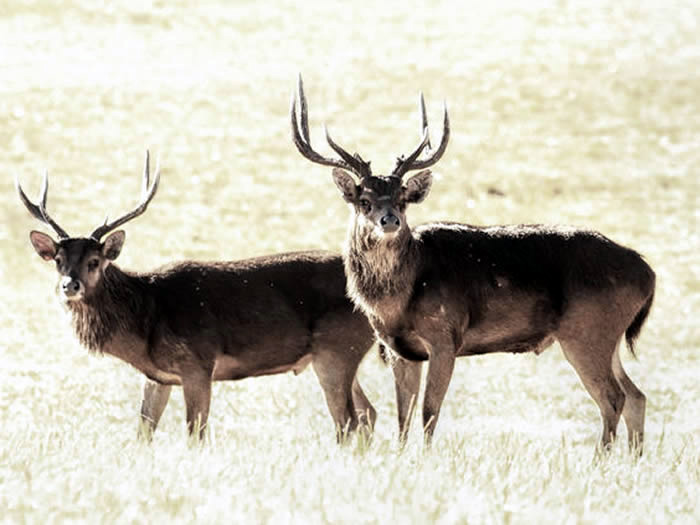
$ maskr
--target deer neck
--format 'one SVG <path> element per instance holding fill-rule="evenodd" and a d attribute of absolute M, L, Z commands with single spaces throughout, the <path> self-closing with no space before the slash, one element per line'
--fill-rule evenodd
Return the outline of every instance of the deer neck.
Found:
<path fill-rule="evenodd" d="M 145 339 L 147 335 L 146 324 L 149 317 L 144 282 L 141 277 L 125 272 L 114 265 L 109 265 L 104 271 L 99 288 L 89 297 L 81 301 L 67 302 L 67 308 L 71 312 L 73 326 L 78 339 L 89 351 L 98 353 L 109 352 L 110 343 L 117 337 L 139 337 Z"/>
<path fill-rule="evenodd" d="M 395 237 L 388 239 L 380 239 L 365 231 L 354 221 L 350 229 L 344 255 L 348 292 L 355 304 L 361 308 L 374 324 L 378 321 L 383 325 L 395 324 L 409 302 L 420 265 L 420 253 L 418 242 L 414 239 L 408 226 L 404 226 Z"/>

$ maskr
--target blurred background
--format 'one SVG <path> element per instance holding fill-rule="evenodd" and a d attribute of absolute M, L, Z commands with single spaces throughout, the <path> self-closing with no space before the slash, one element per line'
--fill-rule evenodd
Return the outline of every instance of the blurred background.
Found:
<path fill-rule="evenodd" d="M 443 100 L 449 107 L 453 133 L 428 200 L 408 211 L 411 224 L 444 219 L 480 225 L 508 223 L 564 223 L 594 229 L 642 253 L 658 273 L 657 301 L 638 345 L 640 360 L 629 365 L 630 374 L 649 397 L 648 427 L 652 438 L 668 428 L 689 433 L 700 431 L 698 389 L 700 286 L 700 5 L 694 1 L 372 2 L 261 2 L 127 1 L 121 2 L 14 0 L 0 5 L 0 218 L 0 420 L 8 428 L 41 433 L 109 428 L 131 440 L 140 386 L 139 373 L 111 359 L 93 359 L 79 346 L 54 296 L 55 270 L 36 255 L 27 240 L 30 229 L 44 229 L 21 205 L 12 184 L 15 173 L 32 199 L 38 194 L 43 169 L 50 172 L 49 211 L 70 235 L 86 235 L 108 216 L 116 217 L 137 203 L 145 148 L 161 158 L 161 189 L 145 215 L 127 225 L 127 241 L 118 264 L 140 271 L 179 259 L 231 259 L 306 248 L 341 250 L 349 214 L 326 168 L 310 164 L 297 153 L 290 139 L 289 106 L 298 72 L 304 76 L 314 147 L 328 153 L 321 127 L 325 121 L 340 144 L 370 160 L 376 174 L 391 170 L 395 157 L 412 149 L 419 139 L 418 92 L 424 92 L 435 141 L 439 138 Z M 593 446 L 598 412 L 557 350 L 540 356 L 495 356 L 460 361 L 443 409 L 440 428 L 446 434 L 470 431 L 473 421 L 543 437 L 566 433 Z M 253 432 L 244 421 L 304 435 L 309 420 L 328 440 L 332 430 L 314 376 L 261 378 L 217 387 L 211 416 L 221 435 Z M 392 376 L 371 357 L 364 371 L 367 390 L 380 411 L 379 433 L 389 439 L 395 431 Z M 182 431 L 182 400 L 175 395 L 164 421 L 166 432 Z"/>

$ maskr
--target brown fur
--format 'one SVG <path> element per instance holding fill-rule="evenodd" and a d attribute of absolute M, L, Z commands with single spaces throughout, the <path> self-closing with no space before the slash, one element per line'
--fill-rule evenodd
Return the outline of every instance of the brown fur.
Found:
<path fill-rule="evenodd" d="M 654 297 L 655 275 L 639 254 L 595 232 L 566 228 L 538 226 L 513 226 L 484 228 L 445 223 L 427 225 L 411 231 L 405 217 L 406 206 L 424 201 L 433 181 L 428 169 L 444 154 L 451 130 L 445 107 L 442 138 L 436 150 L 431 150 L 423 95 L 420 100 L 422 140 L 411 154 L 399 157 L 391 176 L 373 176 L 369 162 L 343 149 L 326 134 L 327 142 L 340 159 L 322 156 L 311 147 L 306 103 L 301 76 L 298 83 L 300 119 L 296 116 L 296 95 L 290 111 L 292 138 L 299 152 L 312 162 L 333 167 L 333 180 L 353 212 L 344 258 L 350 297 L 367 315 L 380 340 L 403 358 L 394 364 L 401 440 L 405 439 L 420 384 L 420 361 L 430 360 L 422 415 L 427 443 L 431 440 L 457 357 L 501 351 L 539 353 L 558 339 L 566 357 L 599 407 L 603 421 L 602 447 L 607 447 L 614 436 L 620 415 L 626 420 L 630 445 L 642 447 L 645 398 L 623 371 L 617 350 L 623 335 L 631 348 L 646 319 Z M 422 170 L 403 183 L 402 176 L 413 170 Z M 359 180 L 358 184 L 345 170 L 352 171 Z"/>
<path fill-rule="evenodd" d="M 496 352 L 541 352 L 557 340 L 594 400 L 599 405 L 604 423 L 601 445 L 607 446 L 614 435 L 620 414 L 626 415 L 630 444 L 640 447 L 643 435 L 643 395 L 624 373 L 615 352 L 620 338 L 626 334 L 630 346 L 640 329 L 652 303 L 655 278 L 653 271 L 637 253 L 613 242 L 598 233 L 566 228 L 535 226 L 515 226 L 482 228 L 449 223 L 426 225 L 411 231 L 405 220 L 405 190 L 397 179 L 373 177 L 362 180 L 357 188 L 345 258 L 349 294 L 355 303 L 367 314 L 381 341 L 409 362 L 400 362 L 396 371 L 400 434 L 405 437 L 410 421 L 411 400 L 417 398 L 420 376 L 412 367 L 419 371 L 422 359 L 430 361 L 423 412 L 426 440 L 430 441 L 449 382 L 455 357 Z M 387 214 L 396 215 L 402 226 L 396 233 L 383 236 L 378 218 Z M 624 408 L 626 391 L 639 400 L 626 414 Z M 369 200 L 370 206 L 358 204 L 360 199 Z"/>
<path fill-rule="evenodd" d="M 340 256 L 317 252 L 299 252 L 239 261 L 204 263 L 188 261 L 144 274 L 123 271 L 105 257 L 105 244 L 86 238 L 67 238 L 55 244 L 54 255 L 62 282 L 80 282 L 83 290 L 81 297 L 66 300 L 78 340 L 91 351 L 112 355 L 134 366 L 148 378 L 142 403 L 142 435 L 150 438 L 167 403 L 171 385 L 182 385 L 186 399 L 188 428 L 192 431 L 199 428 L 201 436 L 206 426 L 213 380 L 228 380 L 291 371 L 298 373 L 311 363 L 318 375 L 340 438 L 363 422 L 371 428 L 376 414 L 355 377 L 359 363 L 373 343 L 372 330 L 363 315 L 355 310 L 345 294 L 345 280 Z M 90 260 L 100 260 L 91 271 L 88 267 Z M 40 245 L 44 255 L 47 242 L 44 238 Z M 33 240 L 45 235 L 33 232 Z"/>
<path fill-rule="evenodd" d="M 114 264 L 124 244 L 125 232 L 116 228 L 144 213 L 159 187 L 160 168 L 151 180 L 147 150 L 143 175 L 141 200 L 135 208 L 111 222 L 106 221 L 86 238 L 72 237 L 52 219 L 46 209 L 48 178 L 46 173 L 38 201 L 34 203 L 25 195 L 17 177 L 15 183 L 19 198 L 32 216 L 51 227 L 59 237 L 58 243 L 42 232 L 32 231 L 29 240 L 43 260 L 55 262 L 59 278 L 57 290 L 71 312 L 74 329 L 79 341 L 92 352 L 114 355 L 135 367 L 148 378 L 143 393 L 140 434 L 150 439 L 167 404 L 172 385 L 183 385 L 188 430 L 202 438 L 206 427 L 213 380 L 228 380 L 293 371 L 296 375 L 311 363 L 324 391 L 339 441 L 360 424 L 372 429 L 376 414 L 355 377 L 360 362 L 373 342 L 372 328 L 345 295 L 345 281 L 341 256 L 318 252 L 298 252 L 230 262 L 183 262 L 143 274 L 122 271 Z"/>

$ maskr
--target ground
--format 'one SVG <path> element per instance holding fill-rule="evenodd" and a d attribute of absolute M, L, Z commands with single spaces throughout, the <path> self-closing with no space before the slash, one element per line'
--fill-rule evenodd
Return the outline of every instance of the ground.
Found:
<path fill-rule="evenodd" d="M 0 8 L 0 192 L 5 203 L 0 212 L 0 506 L 4 523 L 133 522 L 476 523 L 697 523 L 700 519 L 700 325 L 696 318 L 700 308 L 700 5 L 691 1 L 546 2 L 432 3 L 320 2 L 102 2 L 17 0 Z M 325 153 L 321 124 L 327 121 L 336 141 L 372 160 L 375 173 L 389 171 L 396 156 L 412 149 L 418 142 L 417 92 L 424 91 L 435 140 L 439 135 L 442 101 L 448 104 L 454 131 L 428 200 L 408 211 L 412 224 L 444 219 L 475 224 L 560 223 L 595 229 L 643 254 L 658 275 L 656 302 L 637 345 L 638 360 L 623 351 L 626 370 L 648 396 L 646 454 L 637 463 L 620 442 L 606 461 L 591 461 L 600 426 L 598 411 L 556 346 L 542 355 L 502 355 L 460 359 L 444 404 L 433 449 L 424 452 L 417 424 L 404 451 L 399 452 L 392 377 L 373 352 L 361 367 L 360 378 L 379 415 L 374 441 L 337 448 L 321 391 L 312 372 L 220 383 L 214 388 L 209 444 L 200 448 L 186 443 L 182 391 L 176 390 L 151 447 L 135 440 L 141 375 L 118 360 L 91 356 L 78 344 L 54 295 L 55 270 L 33 253 L 27 233 L 42 226 L 28 215 L 14 193 L 12 177 L 18 173 L 26 190 L 36 196 L 44 168 L 51 171 L 49 209 L 69 234 L 83 235 L 136 204 L 144 149 L 160 157 L 163 170 L 160 190 L 145 216 L 129 223 L 121 267 L 146 270 L 181 258 L 230 259 L 307 248 L 341 249 L 349 214 L 326 168 L 307 163 L 292 146 L 288 119 L 289 101 L 299 71 L 304 75 L 314 142 Z"/>

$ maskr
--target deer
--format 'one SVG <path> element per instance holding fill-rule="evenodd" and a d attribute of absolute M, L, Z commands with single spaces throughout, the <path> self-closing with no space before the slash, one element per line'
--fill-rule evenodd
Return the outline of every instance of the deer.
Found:
<path fill-rule="evenodd" d="M 503 352 L 539 354 L 556 342 L 601 412 L 602 433 L 595 450 L 608 450 L 614 440 L 620 416 L 625 420 L 630 448 L 642 452 L 646 397 L 625 373 L 619 354 L 620 340 L 624 337 L 634 357 L 634 344 L 650 311 L 655 292 L 655 273 L 639 254 L 594 231 L 562 226 L 534 225 L 478 226 L 449 222 L 435 222 L 411 228 L 407 221 L 407 206 L 425 201 L 432 184 L 431 168 L 444 155 L 450 135 L 450 123 L 445 103 L 442 138 L 437 148 L 431 147 L 424 97 L 419 98 L 421 142 L 410 154 L 399 156 L 389 176 L 373 175 L 369 162 L 336 144 L 325 127 L 325 139 L 337 156 L 323 156 L 312 148 L 309 131 L 308 107 L 300 75 L 290 108 L 292 139 L 300 154 L 314 163 L 332 167 L 332 179 L 352 212 L 343 255 L 349 297 L 367 316 L 379 341 L 400 358 L 394 363 L 400 441 L 405 442 L 421 380 L 421 362 L 428 361 L 422 414 L 425 445 L 430 446 L 457 357 Z M 405 174 L 418 171 L 405 181 Z"/>
<path fill-rule="evenodd" d="M 150 272 L 138 273 L 120 269 L 115 263 L 124 245 L 125 231 L 117 228 L 143 214 L 156 193 L 160 178 L 160 163 L 151 182 L 147 150 L 140 202 L 134 209 L 110 222 L 106 221 L 86 237 L 71 237 L 47 212 L 48 172 L 45 173 L 38 203 L 29 200 L 15 176 L 18 196 L 32 216 L 53 229 L 59 240 L 41 231 L 30 231 L 31 244 L 42 259 L 54 263 L 59 277 L 56 292 L 69 313 L 77 340 L 93 354 L 115 356 L 145 375 L 138 436 L 150 442 L 170 397 L 173 384 L 182 386 L 186 408 L 187 431 L 193 440 L 204 440 L 210 406 L 212 381 L 233 380 L 289 372 L 299 374 L 311 363 L 320 383 L 336 428 L 337 441 L 342 442 L 359 428 L 372 430 L 377 415 L 356 377 L 357 367 L 374 342 L 373 332 L 365 316 L 356 310 L 345 293 L 346 283 L 341 255 L 311 250 L 225 262 L 181 261 Z"/>

